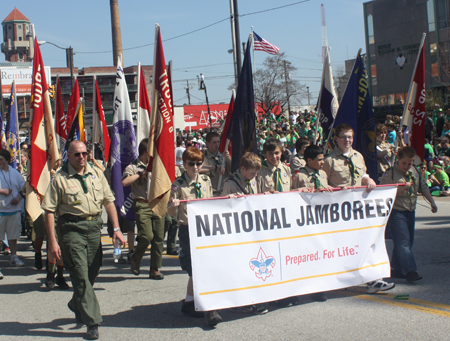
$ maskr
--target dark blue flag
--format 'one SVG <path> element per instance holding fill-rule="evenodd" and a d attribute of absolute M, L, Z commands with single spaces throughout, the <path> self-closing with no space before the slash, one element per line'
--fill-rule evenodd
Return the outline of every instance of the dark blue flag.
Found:
<path fill-rule="evenodd" d="M 354 129 L 354 135 L 353 148 L 358 151 L 363 155 L 367 169 L 367 174 L 376 182 L 377 176 L 376 140 L 374 116 L 372 106 L 372 97 L 370 96 L 367 75 L 360 53 L 358 54 L 354 65 L 336 116 L 332 131 L 328 142 L 331 148 L 337 147 L 335 132 L 334 128 L 343 123 L 349 124 Z"/>
<path fill-rule="evenodd" d="M 10 152 L 11 158 L 9 165 L 16 169 L 17 165 L 18 157 L 19 144 L 18 137 L 18 120 L 17 111 L 16 96 L 15 85 L 14 82 L 11 88 L 10 106 L 10 110 L 9 119 L 6 126 L 5 133 L 6 145 L 6 149 Z"/>
<path fill-rule="evenodd" d="M 232 143 L 232 164 L 231 171 L 234 172 L 239 168 L 240 159 L 246 151 L 257 153 L 256 130 L 256 119 L 254 99 L 253 82 L 251 62 L 251 41 L 249 38 L 243 64 L 239 78 L 237 91 L 231 119 L 230 126 L 228 130 L 227 137 Z"/>

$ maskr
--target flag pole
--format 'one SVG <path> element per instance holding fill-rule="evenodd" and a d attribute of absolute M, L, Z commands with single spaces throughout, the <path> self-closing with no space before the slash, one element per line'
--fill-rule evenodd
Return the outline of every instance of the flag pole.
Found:
<path fill-rule="evenodd" d="M 253 65 L 253 73 L 252 71 L 253 77 L 253 81 L 254 83 L 255 73 L 255 56 L 254 43 L 254 39 L 253 26 L 251 26 L 251 35 L 252 49 Z"/>
<path fill-rule="evenodd" d="M 96 89 L 97 83 L 96 76 L 94 73 L 93 78 L 93 94 L 92 119 L 92 132 L 91 141 L 93 150 L 93 154 L 95 157 L 95 140 L 97 136 L 98 118 L 98 112 L 96 116 Z"/>
<path fill-rule="evenodd" d="M 137 127 L 136 131 L 137 137 L 136 135 L 137 144 L 139 144 L 143 138 L 144 137 L 140 136 L 140 128 L 139 130 L 140 122 L 140 117 L 139 113 L 140 109 L 140 90 L 141 84 L 140 86 L 141 79 L 140 75 L 141 71 L 141 64 L 142 63 L 138 62 L 138 69 L 137 74 L 138 72 L 137 79 L 137 94 L 136 99 L 137 97 L 136 109 L 137 107 L 136 116 Z"/>
<path fill-rule="evenodd" d="M 19 123 L 18 116 L 19 116 L 17 104 L 16 87 L 15 80 L 13 80 L 13 85 L 14 93 L 12 94 L 14 97 L 14 104 L 16 116 L 16 134 L 18 142 L 18 154 L 19 164 L 22 168 L 21 155 L 20 143 L 19 132 Z"/>
<path fill-rule="evenodd" d="M 321 102 L 323 89 L 325 85 L 325 76 L 324 78 L 325 73 L 325 69 L 326 65 L 325 60 L 323 60 L 323 70 L 321 84 L 321 90 L 319 94 L 318 103 L 318 109 L 316 122 L 315 129 L 314 139 L 313 144 L 316 145 L 317 143 L 317 139 L 318 125 L 322 111 L 321 106 Z M 329 58 L 328 57 L 328 47 L 326 47 L 325 59 Z"/>
<path fill-rule="evenodd" d="M 405 119 L 406 114 L 408 110 L 408 104 L 410 100 L 411 96 L 411 91 L 412 89 L 417 68 L 420 57 L 424 44 L 425 39 L 426 37 L 426 33 L 423 33 L 418 53 L 413 71 L 407 97 L 404 105 L 402 117 L 402 120 L 399 127 L 399 132 L 400 132 L 403 126 Z M 398 139 L 396 139 L 395 144 L 395 149 L 399 148 L 398 147 Z"/>

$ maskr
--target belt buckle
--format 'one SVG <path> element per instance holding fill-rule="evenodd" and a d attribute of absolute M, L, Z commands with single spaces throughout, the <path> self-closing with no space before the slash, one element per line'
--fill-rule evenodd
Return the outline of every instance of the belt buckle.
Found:
<path fill-rule="evenodd" d="M 87 218 L 86 216 L 86 221 L 91 221 L 96 217 L 92 216 L 88 216 Z"/>

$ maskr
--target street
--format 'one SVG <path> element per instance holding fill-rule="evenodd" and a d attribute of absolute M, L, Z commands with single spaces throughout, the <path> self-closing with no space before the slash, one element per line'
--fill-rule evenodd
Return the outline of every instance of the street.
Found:
<path fill-rule="evenodd" d="M 450 199 L 444 197 L 436 199 L 439 210 L 437 214 L 432 214 L 428 205 L 423 198 L 419 198 L 416 214 L 416 236 L 414 250 L 419 272 L 424 278 L 415 284 L 409 284 L 403 279 L 395 279 L 396 287 L 384 293 L 367 295 L 364 287 L 356 287 L 327 293 L 329 298 L 327 302 L 314 302 L 307 295 L 300 297 L 300 305 L 283 309 L 267 303 L 270 312 L 262 316 L 250 315 L 228 309 L 219 312 L 225 320 L 214 329 L 209 328 L 205 319 L 194 319 L 182 314 L 180 301 L 184 298 L 188 276 L 181 270 L 177 257 L 164 256 L 162 272 L 165 276 L 164 280 L 157 281 L 148 279 L 149 254 L 142 260 L 140 277 L 132 275 L 127 264 L 114 264 L 112 254 L 113 249 L 105 229 L 103 237 L 104 261 L 95 288 L 104 320 L 99 329 L 101 340 L 146 340 L 150 339 L 167 340 L 241 340 L 245 339 L 274 340 L 448 340 L 450 331 L 450 253 L 449 249 L 450 237 Z M 86 331 L 86 326 L 77 325 L 73 314 L 66 306 L 72 295 L 72 290 L 63 291 L 56 288 L 50 292 L 44 285 L 46 271 L 34 269 L 34 254 L 30 241 L 23 237 L 18 244 L 19 255 L 26 265 L 21 268 L 10 268 L 8 256 L 0 255 L 0 266 L 5 277 L 0 283 L 0 340 L 24 340 L 81 339 Z M 410 295 L 405 299 L 398 299 L 397 295 Z M 392 249 L 391 241 L 387 240 L 388 250 Z"/>

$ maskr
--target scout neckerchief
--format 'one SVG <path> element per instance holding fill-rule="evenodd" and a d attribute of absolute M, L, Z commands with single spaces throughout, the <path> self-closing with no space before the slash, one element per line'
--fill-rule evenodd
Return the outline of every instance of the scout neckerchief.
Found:
<path fill-rule="evenodd" d="M 196 192 L 196 197 L 197 199 L 201 199 L 203 198 L 203 194 L 201 188 L 201 184 L 198 182 L 193 182 L 194 187 Z M 187 172 L 184 172 L 181 176 L 186 183 L 188 183 L 188 182 L 185 177 L 185 173 Z"/>
<path fill-rule="evenodd" d="M 315 189 L 320 189 L 322 187 L 319 177 L 319 172 L 318 170 L 314 170 L 314 172 L 312 176 L 313 176 L 315 185 Z"/>
<path fill-rule="evenodd" d="M 277 167 L 273 174 L 273 179 L 275 183 L 276 187 L 276 190 L 279 192 L 283 192 L 283 185 L 281 179 L 281 169 Z M 265 160 L 262 162 L 262 166 L 268 169 L 269 169 L 268 165 L 267 160 Z"/>
<path fill-rule="evenodd" d="M 353 155 L 349 157 L 343 154 L 342 155 L 346 160 L 347 164 L 348 162 L 350 173 L 351 173 L 352 181 L 353 183 L 355 179 L 356 178 L 361 176 L 357 170 L 356 169 L 354 164 L 352 160 L 352 157 Z"/>
<path fill-rule="evenodd" d="M 86 179 L 90 173 L 89 172 L 83 175 L 81 175 L 76 173 L 72 176 L 75 178 L 79 180 L 82 188 L 85 194 L 89 193 L 88 192 L 88 189 Z M 69 173 L 68 164 L 68 162 L 65 162 L 62 168 L 62 170 L 68 173 Z"/>
<path fill-rule="evenodd" d="M 415 179 L 411 171 L 407 171 L 406 174 L 406 182 L 412 182 L 412 184 L 409 188 L 409 196 L 412 197 L 414 192 L 413 188 L 415 183 Z"/>

